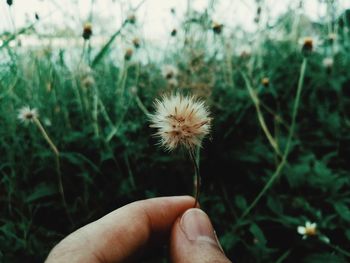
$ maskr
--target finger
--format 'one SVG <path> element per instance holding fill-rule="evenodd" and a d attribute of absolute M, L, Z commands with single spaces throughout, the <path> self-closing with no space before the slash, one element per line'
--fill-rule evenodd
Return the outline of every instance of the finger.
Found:
<path fill-rule="evenodd" d="M 197 208 L 193 208 L 186 211 L 180 219 L 178 219 L 173 227 L 171 235 L 171 254 L 172 262 L 177 263 L 227 263 L 231 262 L 225 255 L 217 238 L 213 227 L 208 216 L 201 210 Z"/>
<path fill-rule="evenodd" d="M 73 233 L 63 240 L 51 251 L 46 262 L 48 263 L 65 262 L 82 262 L 86 263 L 105 262 L 123 262 L 136 252 L 146 245 L 154 234 L 170 232 L 172 226 L 178 217 L 185 211 L 193 206 L 194 198 L 187 196 L 180 197 L 164 197 L 145 200 L 132 203 L 114 211 L 100 219 L 90 224 L 85 226 Z"/>

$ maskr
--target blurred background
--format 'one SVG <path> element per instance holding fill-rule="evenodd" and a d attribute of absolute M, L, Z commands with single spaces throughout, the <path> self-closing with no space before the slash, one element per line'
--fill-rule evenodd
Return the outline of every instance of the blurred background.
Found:
<path fill-rule="evenodd" d="M 197 156 L 202 176 L 201 206 L 211 217 L 223 247 L 233 262 L 350 262 L 350 190 L 349 158 L 350 151 L 349 120 L 350 98 L 350 2 L 346 0 L 302 0 L 298 1 L 252 0 L 231 1 L 221 0 L 167 1 L 145 0 L 136 1 L 0 0 L 0 262 L 43 262 L 51 248 L 67 234 L 130 202 L 157 196 L 192 194 L 194 171 L 187 153 L 181 150 L 169 153 L 158 147 L 149 124 L 149 114 L 154 111 L 153 102 L 162 95 L 178 91 L 196 96 L 207 103 L 213 118 L 212 134 L 204 142 Z M 161 249 L 150 251 L 140 262 L 168 262 L 166 245 Z"/>

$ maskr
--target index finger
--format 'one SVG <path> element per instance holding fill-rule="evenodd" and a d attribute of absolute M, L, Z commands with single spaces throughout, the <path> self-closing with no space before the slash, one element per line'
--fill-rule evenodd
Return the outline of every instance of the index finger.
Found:
<path fill-rule="evenodd" d="M 129 204 L 110 213 L 100 219 L 81 228 L 71 234 L 63 240 L 52 250 L 47 259 L 46 263 L 67 262 L 88 262 L 92 263 L 103 262 L 122 262 L 126 260 L 147 244 L 154 235 L 158 233 L 169 233 L 173 224 L 182 213 L 193 206 L 194 200 L 191 196 L 180 196 L 176 197 L 166 197 L 156 198 L 139 201 Z"/>

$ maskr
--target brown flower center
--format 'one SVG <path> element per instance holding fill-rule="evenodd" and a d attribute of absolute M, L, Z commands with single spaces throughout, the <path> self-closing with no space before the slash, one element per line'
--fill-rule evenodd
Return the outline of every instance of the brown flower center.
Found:
<path fill-rule="evenodd" d="M 26 113 L 25 116 L 26 119 L 33 119 L 34 117 L 33 113 L 29 112 L 30 113 Z"/>
<path fill-rule="evenodd" d="M 318 233 L 317 232 L 315 227 L 306 227 L 305 232 L 306 235 L 309 236 L 314 236 Z"/>

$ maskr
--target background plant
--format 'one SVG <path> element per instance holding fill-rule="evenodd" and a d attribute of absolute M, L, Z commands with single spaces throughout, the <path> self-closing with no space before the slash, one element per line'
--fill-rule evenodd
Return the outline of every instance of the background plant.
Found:
<path fill-rule="evenodd" d="M 79 49 L 45 47 L 29 48 L 14 45 L 20 36 L 33 35 L 40 20 L 14 33 L 1 33 L 0 62 L 0 258 L 2 262 L 41 262 L 53 245 L 73 230 L 129 202 L 154 196 L 188 194 L 192 192 L 192 164 L 182 152 L 167 154 L 153 146 L 157 140 L 152 138 L 146 113 L 153 109 L 152 102 L 163 93 L 179 89 L 184 93 L 192 93 L 208 101 L 213 117 L 212 139 L 204 142 L 200 162 L 202 181 L 201 207 L 211 216 L 226 253 L 235 262 L 348 262 L 350 249 L 349 168 L 348 160 L 350 145 L 349 129 L 350 83 L 349 30 L 350 16 L 347 10 L 335 15 L 331 7 L 337 5 L 336 1 L 329 1 L 330 22 L 312 23 L 297 10 L 291 10 L 272 24 L 264 25 L 257 15 L 258 32 L 251 34 L 239 28 L 230 29 L 211 18 L 215 2 L 211 1 L 208 9 L 200 13 L 189 8 L 181 28 L 169 29 L 170 47 L 161 61 L 149 59 L 146 63 L 142 58 L 148 47 L 145 40 L 141 40 L 138 47 L 131 41 L 141 27 L 136 18 L 130 15 L 102 46 L 92 44 L 93 35 L 84 39 Z M 68 218 L 60 196 L 52 152 L 34 125 L 22 126 L 17 119 L 18 109 L 27 105 L 37 108 L 44 127 L 59 150 L 62 177 L 68 211 L 73 223 Z M 316 222 L 320 235 L 303 240 L 296 230 L 307 221 Z M 308 54 L 305 69 L 301 70 L 305 57 L 299 40 L 308 35 L 313 35 L 313 51 Z M 168 63 L 177 68 L 176 81 L 171 81 L 162 75 L 162 68 Z M 277 170 L 278 174 L 255 205 L 249 207 Z M 165 252 L 151 256 L 146 262 L 165 262 Z M 265 10 L 263 1 L 257 1 L 257 14 Z M 117 47 L 119 43 L 130 43 L 129 48 L 124 50 Z M 295 102 L 298 86 L 302 87 L 297 107 Z M 278 170 L 286 148 L 288 152 L 282 168 Z M 323 64 L 324 58 L 331 58 L 333 63 Z M 321 233 L 329 239 L 329 244 L 321 237 Z M 294 111 L 298 111 L 293 125 Z"/>

